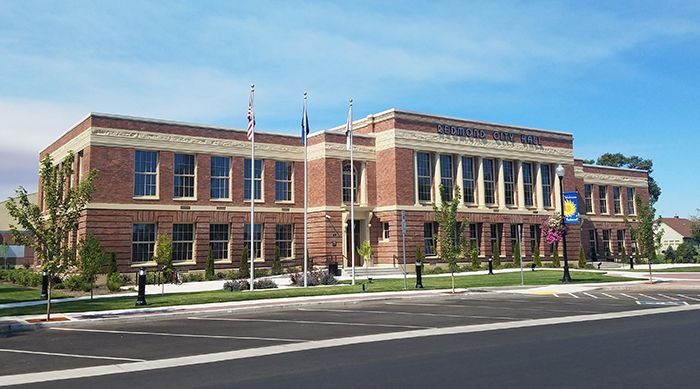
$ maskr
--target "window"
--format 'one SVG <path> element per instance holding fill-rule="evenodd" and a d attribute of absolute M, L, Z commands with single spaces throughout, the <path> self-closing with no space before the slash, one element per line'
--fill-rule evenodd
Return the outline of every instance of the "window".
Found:
<path fill-rule="evenodd" d="M 432 201 L 431 191 L 432 183 L 431 168 L 430 163 L 431 161 L 430 154 L 426 153 L 417 153 L 416 157 L 417 161 L 418 198 L 419 202 L 428 202 Z"/>
<path fill-rule="evenodd" d="M 588 231 L 589 237 L 589 247 L 591 255 L 590 254 L 591 260 L 595 260 L 597 257 L 597 231 L 593 229 Z"/>
<path fill-rule="evenodd" d="M 276 224 L 276 245 L 279 250 L 281 258 L 291 258 L 292 256 L 293 227 L 292 224 Z"/>
<path fill-rule="evenodd" d="M 209 238 L 210 240 L 210 249 L 212 252 L 214 259 L 217 260 L 228 259 L 229 257 L 228 243 L 229 239 L 229 231 L 230 229 L 228 224 L 210 224 Z"/>
<path fill-rule="evenodd" d="M 508 206 L 515 206 L 515 182 L 514 165 L 513 161 L 503 161 L 504 180 L 505 196 L 505 204 Z"/>
<path fill-rule="evenodd" d="M 500 254 L 501 242 L 501 236 L 503 229 L 503 224 L 490 224 L 490 239 L 492 254 L 493 254 L 495 249 L 498 248 Z"/>
<path fill-rule="evenodd" d="M 524 201 L 526 207 L 531 207 L 534 205 L 533 190 L 533 177 L 532 164 L 530 163 L 523 162 L 522 165 L 523 178 L 524 190 Z"/>
<path fill-rule="evenodd" d="M 592 204 L 593 204 L 592 197 L 592 185 L 588 184 L 585 184 L 584 187 L 585 209 L 586 213 L 591 214 L 593 213 L 593 209 Z"/>
<path fill-rule="evenodd" d="M 534 254 L 535 248 L 536 247 L 540 248 L 539 247 L 540 243 L 541 229 L 541 225 L 537 224 L 531 224 L 530 227 L 530 248 L 532 253 Z"/>
<path fill-rule="evenodd" d="M 542 186 L 543 204 L 544 208 L 548 208 L 552 207 L 552 186 L 551 165 L 544 164 L 540 166 Z"/>
<path fill-rule="evenodd" d="M 382 233 L 383 239 L 388 240 L 390 236 L 389 222 L 383 222 L 382 225 L 383 235 Z"/>
<path fill-rule="evenodd" d="M 453 160 L 451 155 L 440 155 L 440 165 L 441 183 L 444 187 L 444 194 L 442 198 L 443 201 L 451 201 L 453 196 L 454 189 L 453 180 Z"/>
<path fill-rule="evenodd" d="M 292 186 L 293 164 L 290 162 L 285 162 L 275 161 L 275 201 L 292 201 Z"/>
<path fill-rule="evenodd" d="M 607 186 L 603 185 L 599 186 L 599 209 L 601 214 L 604 214 L 608 212 L 607 209 Z"/>
<path fill-rule="evenodd" d="M 464 197 L 464 202 L 467 204 L 475 204 L 475 187 L 474 170 L 473 157 L 462 157 L 462 169 Z"/>
<path fill-rule="evenodd" d="M 483 159 L 484 182 L 485 196 L 485 201 L 487 205 L 495 205 L 496 202 L 495 197 L 495 184 L 494 161 L 491 159 Z"/>
<path fill-rule="evenodd" d="M 211 156 L 211 178 L 210 199 L 229 199 L 230 175 L 230 158 L 226 157 Z"/>
<path fill-rule="evenodd" d="M 621 198 L 620 187 L 613 187 L 613 209 L 615 214 L 620 214 L 622 213 L 621 208 Z"/>
<path fill-rule="evenodd" d="M 173 196 L 176 198 L 194 198 L 195 176 L 195 156 L 187 154 L 174 154 L 174 192 Z"/>
<path fill-rule="evenodd" d="M 347 163 L 343 165 L 342 178 L 343 203 L 350 203 L 354 200 L 355 205 L 358 203 L 357 188 L 357 178 L 356 169 L 351 168 L 351 164 Z"/>
<path fill-rule="evenodd" d="M 194 224 L 173 224 L 172 253 L 172 257 L 173 261 L 179 261 L 192 260 L 193 258 Z"/>
<path fill-rule="evenodd" d="M 518 238 L 520 238 L 521 248 L 521 257 L 522 255 L 522 225 L 516 224 L 511 224 L 510 227 L 510 233 L 511 247 L 513 250 L 513 255 L 515 255 L 515 248 L 518 244 Z M 517 230 L 520 229 L 520 231 Z"/>
<path fill-rule="evenodd" d="M 253 244 L 254 258 L 259 260 L 261 257 L 262 230 L 263 225 L 261 224 L 254 224 Z M 243 245 L 247 246 L 247 250 L 250 250 L 250 224 L 244 224 Z"/>
<path fill-rule="evenodd" d="M 624 242 L 625 244 L 624 240 L 625 230 L 618 230 L 616 231 L 617 243 L 617 253 L 620 254 L 624 248 L 625 247 Z"/>
<path fill-rule="evenodd" d="M 627 212 L 628 215 L 634 215 L 636 214 L 635 209 L 635 200 L 634 202 L 635 193 L 634 188 L 628 187 L 630 188 L 626 188 L 627 194 L 626 204 Z"/>
<path fill-rule="evenodd" d="M 611 256 L 611 248 L 610 244 L 611 234 L 611 230 L 603 230 L 602 233 L 602 241 L 604 252 L 604 254 L 606 258 Z"/>
<path fill-rule="evenodd" d="M 424 254 L 427 256 L 436 256 L 436 241 L 435 237 L 436 233 L 435 223 L 424 223 Z"/>
<path fill-rule="evenodd" d="M 262 200 L 262 160 L 256 159 L 254 165 L 254 200 Z M 251 160 L 247 158 L 244 162 L 244 200 L 251 200 Z"/>
<path fill-rule="evenodd" d="M 469 244 L 470 249 L 476 247 L 479 254 L 481 254 L 480 246 L 481 244 L 481 233 L 482 224 L 478 223 L 470 223 L 469 226 Z"/>
<path fill-rule="evenodd" d="M 146 262 L 151 260 L 154 254 L 155 238 L 155 234 L 156 224 L 133 224 L 132 229 L 132 254 L 131 256 L 132 262 Z"/>
<path fill-rule="evenodd" d="M 158 152 L 153 151 L 141 151 L 137 150 L 135 153 L 134 188 L 134 197 L 157 196 L 157 179 Z"/>

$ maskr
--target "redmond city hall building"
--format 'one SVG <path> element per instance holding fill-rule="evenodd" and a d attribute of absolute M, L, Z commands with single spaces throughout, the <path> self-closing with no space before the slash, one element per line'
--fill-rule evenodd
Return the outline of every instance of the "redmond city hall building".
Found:
<path fill-rule="evenodd" d="M 468 222 L 464 236 L 479 249 L 482 260 L 488 258 L 497 245 L 503 261 L 511 260 L 518 226 L 522 227 L 522 256 L 531 259 L 537 243 L 543 257 L 553 253 L 540 237 L 542 223 L 560 208 L 559 178 L 554 171 L 560 163 L 565 169 L 564 192 L 578 192 L 580 224 L 570 225 L 567 237 L 568 258 L 576 258 L 582 245 L 589 259 L 612 259 L 624 248 L 629 253 L 635 243 L 624 220 L 636 221 L 635 195 L 648 202 L 648 176 L 646 171 L 587 165 L 574 157 L 573 134 L 416 113 L 391 109 L 354 122 L 354 165 L 345 146 L 344 126 L 308 135 L 308 252 L 316 265 L 336 260 L 342 267 L 350 266 L 350 218 L 351 180 L 355 180 L 355 245 L 368 239 L 374 250 L 373 264 L 396 265 L 402 261 L 402 210 L 406 215 L 406 251 L 409 262 L 414 259 L 416 248 L 421 245 L 427 259 L 436 258 L 437 229 L 432 204 L 440 204 L 439 184 L 449 189 L 457 185 L 463 190 L 458 219 Z M 244 245 L 249 244 L 250 223 L 254 223 L 254 246 L 256 267 L 270 267 L 277 248 L 283 264 L 298 266 L 303 261 L 304 153 L 299 136 L 256 131 L 254 174 L 251 178 L 250 144 L 243 130 L 168 121 L 92 113 L 40 153 L 59 161 L 71 151 L 76 154 L 73 186 L 93 168 L 99 171 L 94 194 L 80 220 L 74 239 L 94 232 L 108 252 L 115 253 L 120 271 L 127 272 L 139 267 L 156 266 L 152 259 L 159 233 L 172 237 L 174 264 L 182 270 L 204 269 L 208 251 L 212 250 L 217 269 L 238 268 Z M 255 201 L 255 220 L 250 220 L 250 201 Z"/>

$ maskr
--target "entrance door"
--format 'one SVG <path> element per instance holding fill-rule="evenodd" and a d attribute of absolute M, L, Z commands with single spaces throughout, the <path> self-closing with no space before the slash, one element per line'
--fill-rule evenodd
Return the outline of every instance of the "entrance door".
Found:
<path fill-rule="evenodd" d="M 345 231 L 346 241 L 347 262 L 347 266 L 349 269 L 352 265 L 352 258 L 353 252 L 355 259 L 355 266 L 357 267 L 362 266 L 359 255 L 356 249 L 360 244 L 360 227 L 361 221 L 355 219 L 354 225 L 355 245 L 355 249 L 351 248 L 352 241 L 349 233 L 350 229 L 350 222 L 348 219 Z"/>

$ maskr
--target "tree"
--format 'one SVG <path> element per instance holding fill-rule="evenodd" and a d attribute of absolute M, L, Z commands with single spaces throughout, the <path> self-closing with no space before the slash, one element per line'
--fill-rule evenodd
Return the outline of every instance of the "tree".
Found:
<path fill-rule="evenodd" d="M 649 201 L 652 207 L 658 200 L 662 192 L 661 189 L 651 175 L 653 171 L 653 161 L 650 159 L 643 159 L 637 156 L 630 156 L 628 157 L 620 153 L 607 153 L 602 155 L 597 159 L 596 164 L 604 166 L 621 167 L 644 170 L 648 171 L 649 176 L 648 177 Z"/>
<path fill-rule="evenodd" d="M 52 281 L 54 276 L 63 276 L 74 266 L 76 242 L 69 239 L 69 235 L 76 227 L 83 210 L 94 192 L 94 181 L 98 174 L 94 168 L 76 185 L 68 185 L 73 173 L 74 154 L 70 151 L 62 162 L 57 164 L 48 155 L 42 159 L 39 172 L 41 194 L 43 209 L 29 201 L 26 189 L 20 186 L 16 191 L 17 196 L 6 203 L 9 214 L 18 223 L 10 225 L 10 231 L 18 244 L 33 248 L 41 263 L 42 270 L 48 272 L 49 276 L 47 307 L 47 321 L 50 321 Z"/>
<path fill-rule="evenodd" d="M 552 246 L 552 265 L 557 268 L 561 266 L 559 258 L 558 247 L 558 243 L 554 243 Z"/>
<path fill-rule="evenodd" d="M 363 261 L 363 265 L 365 266 L 369 266 L 371 258 L 373 251 L 369 241 L 367 240 L 366 240 L 361 243 L 357 249 L 357 253 L 359 254 Z"/>
<path fill-rule="evenodd" d="M 640 255 L 648 260 L 653 262 L 656 258 L 656 253 L 662 234 L 662 230 L 658 230 L 658 224 L 655 220 L 655 209 L 642 201 L 641 197 L 637 195 L 635 201 L 638 213 L 638 223 L 635 225 L 631 224 L 625 217 L 625 222 L 633 235 L 638 246 Z"/>
<path fill-rule="evenodd" d="M 670 263 L 674 263 L 676 260 L 676 253 L 672 246 L 670 246 L 666 249 L 665 254 L 665 260 Z"/>
<path fill-rule="evenodd" d="M 250 273 L 249 258 L 249 251 L 248 246 L 246 243 L 243 247 L 243 249 L 239 266 L 239 277 L 244 278 Z"/>
<path fill-rule="evenodd" d="M 6 242 L 4 240 L 1 245 L 0 243 L 0 255 L 3 257 L 4 263 L 3 269 L 7 269 L 7 256 L 8 246 Z"/>
<path fill-rule="evenodd" d="M 533 253 L 533 262 L 537 268 L 542 266 L 541 261 L 540 250 L 539 245 L 539 241 L 540 240 L 536 239 L 534 248 Z"/>
<path fill-rule="evenodd" d="M 691 229 L 692 233 L 692 237 L 696 244 L 700 244 L 700 209 L 697 210 L 699 214 L 695 216 L 691 216 L 691 220 L 692 224 Z"/>
<path fill-rule="evenodd" d="M 514 246 L 513 255 L 513 263 L 515 267 L 520 267 L 521 257 L 521 251 L 520 246 L 517 241 Z"/>
<path fill-rule="evenodd" d="M 578 266 L 580 269 L 584 269 L 585 268 L 587 263 L 587 259 L 585 253 L 585 251 L 582 245 L 580 245 L 579 253 L 578 258 Z"/>
<path fill-rule="evenodd" d="M 271 274 L 273 275 L 277 275 L 282 274 L 281 253 L 278 245 L 277 247 L 276 245 L 275 249 L 272 266 L 271 267 Z"/>
<path fill-rule="evenodd" d="M 209 248 L 205 265 L 205 279 L 207 280 L 211 280 L 215 279 L 214 260 L 214 256 L 213 251 Z"/>
<path fill-rule="evenodd" d="M 676 252 L 678 261 L 686 263 L 689 262 L 695 262 L 695 256 L 698 254 L 696 249 L 691 243 L 685 242 L 679 245 Z"/>
<path fill-rule="evenodd" d="M 87 236 L 79 242 L 79 260 L 78 264 L 84 280 L 90 283 L 90 294 L 92 300 L 93 298 L 94 284 L 97 276 L 103 269 L 105 265 L 107 257 L 97 237 L 93 233 L 88 232 Z"/>
<path fill-rule="evenodd" d="M 115 274 L 118 272 L 118 268 L 117 264 L 116 253 L 112 252 L 109 254 L 108 275 Z"/>
<path fill-rule="evenodd" d="M 479 258 L 479 250 L 477 246 L 478 245 L 472 245 L 472 246 L 469 252 L 470 253 L 471 261 L 471 266 L 473 271 L 479 270 L 481 266 L 481 262 Z"/>
<path fill-rule="evenodd" d="M 172 260 L 172 241 L 168 235 L 164 233 L 158 235 L 156 251 L 153 258 L 160 269 L 163 278 L 162 287 L 162 294 L 164 294 L 164 285 L 167 279 L 172 279 L 174 268 Z"/>
<path fill-rule="evenodd" d="M 423 246 L 419 244 L 419 245 L 416 246 L 416 255 L 415 253 L 416 258 L 417 259 L 415 259 L 417 263 L 420 263 L 421 269 L 422 271 L 423 265 L 423 261 L 424 257 Z"/>
<path fill-rule="evenodd" d="M 618 254 L 619 255 L 619 259 L 621 263 L 624 263 L 628 261 L 626 250 L 624 246 L 622 246 Z"/>
<path fill-rule="evenodd" d="M 462 255 L 464 244 L 464 230 L 469 221 L 457 222 L 457 210 L 461 200 L 460 187 L 455 185 L 453 195 L 451 201 L 445 201 L 445 187 L 441 183 L 439 189 L 442 201 L 440 207 L 433 203 L 433 208 L 435 219 L 439 226 L 438 231 L 440 257 L 447 262 L 452 278 L 452 290 L 454 293 L 455 287 L 454 273 L 460 269 L 457 262 Z"/>
<path fill-rule="evenodd" d="M 493 268 L 500 268 L 501 264 L 500 259 L 500 251 L 498 243 L 499 242 L 495 242 L 492 246 L 492 257 L 493 262 L 492 263 Z"/>

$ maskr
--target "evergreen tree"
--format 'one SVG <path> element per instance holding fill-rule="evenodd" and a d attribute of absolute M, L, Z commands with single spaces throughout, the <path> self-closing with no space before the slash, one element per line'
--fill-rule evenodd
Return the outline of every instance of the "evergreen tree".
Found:
<path fill-rule="evenodd" d="M 109 257 L 108 271 L 107 273 L 108 275 L 115 274 L 118 272 L 117 260 L 115 252 L 110 252 Z"/>
<path fill-rule="evenodd" d="M 536 240 L 534 249 L 533 254 L 533 261 L 537 268 L 542 266 L 541 262 L 540 249 L 539 247 L 540 245 L 538 240 Z"/>
<path fill-rule="evenodd" d="M 275 249 L 272 266 L 271 267 L 271 274 L 273 275 L 277 275 L 282 274 L 281 255 L 280 251 L 279 246 L 276 246 Z"/>
<path fill-rule="evenodd" d="M 215 273 L 214 256 L 213 252 L 210 247 L 208 251 L 207 257 L 205 265 L 205 279 L 208 280 L 214 280 L 215 278 Z"/>
<path fill-rule="evenodd" d="M 513 263 L 515 267 L 520 267 L 521 259 L 521 252 L 520 245 L 516 243 L 514 246 L 513 255 Z"/>
<path fill-rule="evenodd" d="M 501 267 L 500 257 L 500 253 L 499 248 L 497 243 L 495 243 L 492 248 L 493 264 L 493 268 L 497 268 L 496 269 Z"/>
<path fill-rule="evenodd" d="M 481 266 L 481 262 L 479 258 L 479 251 L 477 246 L 473 245 L 470 251 L 471 262 L 471 266 L 473 271 L 479 270 Z"/>
<path fill-rule="evenodd" d="M 670 263 L 674 263 L 676 260 L 676 253 L 673 247 L 669 246 L 666 250 L 665 253 L 665 257 L 666 261 Z"/>
<path fill-rule="evenodd" d="M 583 246 L 581 245 L 579 250 L 578 261 L 578 266 L 580 269 L 584 269 L 586 266 L 587 260 Z"/>
<path fill-rule="evenodd" d="M 243 247 L 243 249 L 239 266 L 239 276 L 242 278 L 246 278 L 249 274 L 250 272 L 249 253 L 248 245 L 246 243 Z"/>
<path fill-rule="evenodd" d="M 558 242 L 556 243 L 554 243 L 552 247 L 552 265 L 557 268 L 561 266 L 559 258 L 558 247 Z"/>
<path fill-rule="evenodd" d="M 627 256 L 626 250 L 624 246 L 622 246 L 618 254 L 620 259 L 620 262 L 624 263 L 629 261 L 629 257 L 628 259 Z"/>

